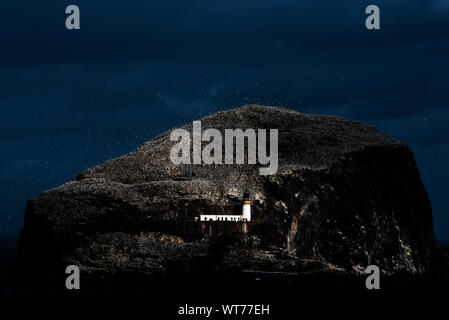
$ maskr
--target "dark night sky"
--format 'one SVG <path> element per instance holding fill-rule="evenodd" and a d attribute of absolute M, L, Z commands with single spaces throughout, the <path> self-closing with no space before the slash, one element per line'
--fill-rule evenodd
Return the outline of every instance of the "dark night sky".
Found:
<path fill-rule="evenodd" d="M 301 112 L 337 115 L 369 124 L 409 144 L 415 154 L 423 181 L 432 201 L 436 235 L 439 240 L 449 240 L 449 220 L 447 198 L 449 174 L 448 165 L 449 113 L 449 0 L 396 1 L 274 0 L 187 0 L 175 1 L 49 0 L 29 1 L 16 0 L 0 5 L 0 127 L 1 169 L 0 235 L 17 235 L 21 227 L 26 199 L 33 197 L 72 178 L 83 169 L 131 151 L 157 134 L 215 111 L 249 103 L 286 106 Z M 381 31 L 367 31 L 364 25 L 365 7 L 376 3 L 381 9 Z M 81 11 L 81 31 L 65 30 L 65 6 L 77 4 Z"/>

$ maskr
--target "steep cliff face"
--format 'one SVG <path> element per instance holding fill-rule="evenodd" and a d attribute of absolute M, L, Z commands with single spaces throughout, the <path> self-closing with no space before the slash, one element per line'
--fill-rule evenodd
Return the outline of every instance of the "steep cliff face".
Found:
<path fill-rule="evenodd" d="M 260 176 L 257 165 L 174 165 L 168 156 L 173 145 L 167 132 L 142 145 L 138 150 L 84 171 L 71 181 L 28 201 L 19 249 L 20 264 L 39 270 L 53 270 L 73 263 L 88 271 L 105 273 L 134 272 L 152 275 L 214 270 L 231 271 L 245 270 L 299 272 L 306 270 L 331 270 L 343 272 L 358 272 L 370 264 L 376 264 L 386 273 L 404 272 L 409 273 L 433 272 L 436 267 L 436 250 L 430 202 L 424 188 L 411 150 L 404 144 L 389 137 L 366 125 L 330 116 L 305 115 L 286 109 L 251 105 L 214 114 L 201 119 L 202 129 L 216 128 L 224 134 L 224 129 L 279 129 L 279 169 L 275 175 Z M 241 203 L 241 196 L 247 189 L 251 194 L 253 219 L 248 236 L 260 239 L 260 248 L 242 245 L 241 239 L 224 239 L 220 236 L 203 237 L 193 219 L 201 213 L 232 213 Z M 191 131 L 192 124 L 182 127 Z"/>

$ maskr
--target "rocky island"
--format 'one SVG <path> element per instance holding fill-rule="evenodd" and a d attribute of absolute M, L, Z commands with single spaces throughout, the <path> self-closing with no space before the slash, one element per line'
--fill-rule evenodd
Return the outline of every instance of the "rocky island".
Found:
<path fill-rule="evenodd" d="M 249 164 L 216 165 L 200 164 L 173 164 L 169 158 L 173 142 L 168 131 L 145 143 L 135 151 L 81 172 L 74 179 L 27 202 L 24 224 L 19 245 L 19 265 L 40 272 L 61 270 L 73 263 L 89 274 L 139 274 L 152 277 L 202 273 L 232 273 L 251 272 L 284 273 L 329 272 L 347 274 L 361 273 L 367 265 L 375 264 L 386 274 L 419 274 L 436 272 L 438 258 L 432 220 L 432 209 L 412 152 L 408 146 L 366 125 L 332 116 L 303 114 L 283 108 L 250 105 L 216 113 L 201 119 L 202 129 L 214 128 L 222 132 L 228 128 L 256 128 L 277 129 L 279 133 L 278 169 L 275 175 L 259 175 L 259 165 Z M 231 214 L 240 209 L 244 192 L 250 193 L 252 214 L 249 231 L 244 236 L 202 232 L 194 218 L 202 214 Z M 192 124 L 181 127 L 191 131 Z M 252 245 L 251 239 L 257 239 L 257 246 Z"/>

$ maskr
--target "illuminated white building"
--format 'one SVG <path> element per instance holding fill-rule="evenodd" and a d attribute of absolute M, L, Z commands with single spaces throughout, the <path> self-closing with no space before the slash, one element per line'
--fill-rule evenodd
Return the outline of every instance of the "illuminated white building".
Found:
<path fill-rule="evenodd" d="M 251 221 L 251 204 L 248 193 L 244 193 L 243 197 L 242 214 L 243 215 L 213 215 L 201 214 L 199 220 L 202 221 L 213 221 L 234 222 L 240 222 L 247 221 L 247 222 Z"/>

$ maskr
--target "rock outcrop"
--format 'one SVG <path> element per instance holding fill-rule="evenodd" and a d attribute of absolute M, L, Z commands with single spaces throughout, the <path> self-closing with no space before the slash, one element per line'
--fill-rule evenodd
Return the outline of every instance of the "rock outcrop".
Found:
<path fill-rule="evenodd" d="M 214 271 L 223 272 L 300 272 L 308 270 L 330 270 L 346 273 L 361 272 L 368 264 L 377 264 L 384 273 L 426 273 L 435 271 L 437 257 L 430 202 L 422 182 L 412 153 L 408 146 L 363 124 L 331 116 L 301 114 L 287 109 L 251 105 L 227 111 L 219 112 L 201 119 L 202 129 L 215 128 L 223 133 L 226 128 L 279 129 L 279 168 L 276 175 L 260 176 L 257 165 L 174 165 L 168 157 L 175 142 L 170 141 L 170 131 L 157 136 L 133 152 L 86 170 L 69 182 L 43 193 L 36 198 L 28 201 L 19 249 L 19 264 L 33 270 L 54 270 L 74 263 L 89 272 L 110 273 L 129 272 L 150 275 L 177 275 L 185 273 Z M 261 239 L 258 249 L 243 244 L 237 239 L 225 239 L 220 235 L 209 237 L 198 232 L 193 218 L 201 213 L 232 213 L 241 203 L 241 195 L 247 190 L 251 192 L 253 218 L 249 236 Z M 191 131 L 192 124 L 182 127 Z"/>

